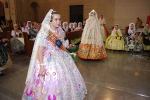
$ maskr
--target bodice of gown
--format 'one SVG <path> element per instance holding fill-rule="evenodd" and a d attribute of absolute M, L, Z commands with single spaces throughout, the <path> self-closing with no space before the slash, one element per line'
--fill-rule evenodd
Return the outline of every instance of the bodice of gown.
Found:
<path fill-rule="evenodd" d="M 122 34 L 120 30 L 120 29 L 116 30 L 113 30 L 111 36 L 122 36 Z"/>

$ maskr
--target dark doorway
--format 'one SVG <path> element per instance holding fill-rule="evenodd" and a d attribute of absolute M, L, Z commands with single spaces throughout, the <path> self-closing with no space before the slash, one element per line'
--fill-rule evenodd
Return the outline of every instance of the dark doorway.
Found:
<path fill-rule="evenodd" d="M 36 2 L 32 2 L 30 6 L 31 7 L 30 11 L 31 9 L 30 16 L 31 21 L 37 21 L 38 23 L 39 19 L 39 4 Z"/>
<path fill-rule="evenodd" d="M 83 20 L 83 5 L 71 5 L 70 8 L 70 22 L 82 22 Z"/>

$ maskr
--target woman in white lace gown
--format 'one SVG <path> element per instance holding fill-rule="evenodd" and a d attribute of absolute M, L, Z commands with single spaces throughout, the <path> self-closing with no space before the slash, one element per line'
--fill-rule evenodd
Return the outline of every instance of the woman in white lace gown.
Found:
<path fill-rule="evenodd" d="M 78 56 L 83 59 L 98 60 L 99 60 L 103 59 L 107 57 L 106 51 L 104 46 L 102 37 L 100 31 L 100 25 L 99 21 L 97 17 L 97 14 L 95 10 L 93 10 L 89 13 L 89 17 L 86 21 L 86 22 L 82 35 L 81 41 L 78 52 Z"/>

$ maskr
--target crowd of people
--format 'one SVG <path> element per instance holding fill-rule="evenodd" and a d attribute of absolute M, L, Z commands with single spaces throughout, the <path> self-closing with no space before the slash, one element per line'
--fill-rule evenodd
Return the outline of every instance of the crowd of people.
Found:
<path fill-rule="evenodd" d="M 137 30 L 136 27 L 135 23 L 130 23 L 129 25 L 128 34 L 127 34 L 124 36 L 123 36 L 121 31 L 119 27 L 119 25 L 115 25 L 113 30 L 112 31 L 111 35 L 106 39 L 105 46 L 107 49 L 116 50 L 122 50 L 136 52 L 140 52 L 144 50 L 150 50 L 150 26 L 147 22 L 144 27 L 145 28 L 142 28 L 139 27 Z M 140 28 L 142 30 L 139 31 L 138 29 Z"/>
<path fill-rule="evenodd" d="M 140 33 L 136 31 L 138 30 L 136 29 L 142 28 L 142 21 L 138 16 L 137 19 L 138 20 L 134 23 L 130 23 L 129 25 L 128 34 L 127 33 L 124 37 L 119 27 L 120 26 L 116 24 L 113 29 L 110 36 L 106 27 L 106 21 L 103 15 L 100 15 L 100 18 L 98 20 L 98 24 L 96 25 L 100 26 L 100 33 L 106 49 L 117 50 L 133 51 L 137 51 L 150 50 L 150 26 L 148 23 L 144 25 L 143 32 Z M 19 22 L 18 24 L 14 24 L 13 27 L 14 28 L 11 32 L 11 37 L 13 37 L 11 40 L 11 44 L 12 52 L 19 54 L 21 54 L 25 52 L 24 49 L 24 44 L 16 38 L 23 38 L 23 32 L 27 33 L 30 40 L 35 40 L 36 37 L 41 27 L 41 23 L 40 23 L 33 21 L 34 22 L 28 21 L 24 21 L 23 23 Z M 64 32 L 70 32 L 79 31 L 83 31 L 84 28 L 87 21 L 85 18 L 82 22 L 61 22 L 61 25 L 60 25 Z M 4 24 L 4 21 L 1 21 L 2 24 L 0 28 L 0 32 L 3 32 L 3 28 L 4 28 L 9 25 Z M 70 43 L 66 43 L 67 46 Z"/>

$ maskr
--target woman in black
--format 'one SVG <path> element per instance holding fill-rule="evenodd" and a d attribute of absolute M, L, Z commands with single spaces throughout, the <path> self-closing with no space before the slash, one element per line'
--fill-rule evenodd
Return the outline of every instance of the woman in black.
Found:
<path fill-rule="evenodd" d="M 150 50 L 150 27 L 148 23 L 146 24 L 145 25 L 142 36 L 143 36 L 143 44 L 144 50 Z"/>
<path fill-rule="evenodd" d="M 3 42 L 1 36 L 0 39 L 0 76 L 1 76 L 5 75 L 2 73 L 2 69 L 3 70 L 11 66 L 12 64 L 12 62 L 9 56 L 5 47 L 6 44 Z"/>

